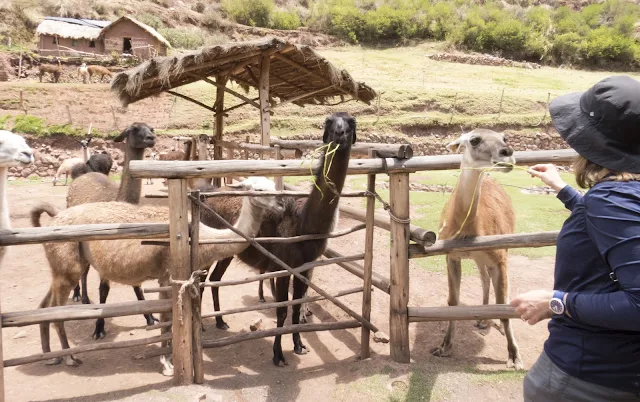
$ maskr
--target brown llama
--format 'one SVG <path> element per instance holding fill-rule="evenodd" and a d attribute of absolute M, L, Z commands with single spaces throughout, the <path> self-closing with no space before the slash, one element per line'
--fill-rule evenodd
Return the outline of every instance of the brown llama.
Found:
<path fill-rule="evenodd" d="M 326 159 L 332 163 L 325 179 L 323 169 L 327 148 L 320 157 L 320 167 L 315 170 L 315 185 L 307 199 L 282 198 L 285 208 L 283 212 L 268 212 L 256 237 L 289 237 L 307 234 L 326 234 L 332 231 L 338 219 L 338 205 L 341 192 L 343 188 L 347 172 L 352 144 L 356 142 L 356 120 L 346 113 L 335 113 L 325 120 L 323 142 L 331 145 L 332 150 L 337 146 L 337 151 Z M 327 239 L 287 244 L 271 243 L 262 245 L 269 251 L 293 268 L 315 260 L 323 254 L 327 246 Z M 278 271 L 282 268 L 252 246 L 237 255 L 242 262 L 263 272 L 270 271 Z M 207 201 L 208 205 L 213 208 L 232 224 L 236 220 L 241 200 L 234 198 L 211 197 Z M 278 302 L 288 300 L 290 276 L 277 278 L 274 296 Z M 233 257 L 218 261 L 208 280 L 219 282 Z M 282 363 L 287 364 L 281 346 L 281 336 L 277 335 L 273 347 L 274 352 L 273 363 L 278 366 Z M 293 287 L 293 299 L 299 299 L 306 294 L 307 286 L 294 276 Z M 298 333 L 293 333 L 294 353 L 305 354 L 307 350 Z M 204 224 L 219 227 L 219 222 L 203 208 L 201 220 Z M 282 327 L 287 316 L 287 307 L 277 308 L 277 326 Z M 301 304 L 292 306 L 292 324 L 300 323 Z M 219 312 L 218 288 L 212 288 L 215 310 Z M 217 327 L 228 328 L 221 317 L 217 317 Z M 309 279 L 313 271 L 310 270 L 304 273 Z"/>
<path fill-rule="evenodd" d="M 515 163 L 512 147 L 506 146 L 504 134 L 484 129 L 477 129 L 465 134 L 446 146 L 452 153 L 462 150 L 463 154 L 459 180 L 441 216 L 440 240 L 461 239 L 467 237 L 514 233 L 515 227 L 515 217 L 510 198 L 499 184 L 487 175 L 488 171 L 508 172 L 512 170 Z M 479 269 L 483 291 L 483 305 L 489 304 L 490 281 L 493 282 L 497 304 L 507 304 L 509 292 L 507 268 L 507 249 L 451 253 L 446 256 L 449 290 L 448 305 L 455 306 L 459 304 L 461 277 L 461 258 L 473 259 Z M 523 365 L 509 319 L 500 321 L 507 339 L 508 351 L 507 368 L 523 369 Z M 440 346 L 433 349 L 432 354 L 438 356 L 450 356 L 452 347 L 456 321 L 450 321 L 445 337 Z M 486 328 L 490 321 L 478 321 L 476 327 Z M 500 167 L 500 163 L 506 164 Z"/>

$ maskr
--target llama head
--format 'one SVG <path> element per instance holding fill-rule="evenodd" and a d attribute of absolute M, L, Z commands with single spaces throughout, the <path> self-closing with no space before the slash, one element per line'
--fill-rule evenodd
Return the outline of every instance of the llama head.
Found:
<path fill-rule="evenodd" d="M 275 183 L 271 180 L 264 177 L 248 177 L 248 178 L 238 183 L 228 185 L 230 187 L 235 189 L 260 192 L 261 191 L 270 191 L 268 192 L 276 191 Z M 270 209 L 278 213 L 284 212 L 284 204 L 281 197 L 269 196 L 257 196 L 255 197 L 250 197 L 250 201 L 253 205 L 265 210 Z"/>
<path fill-rule="evenodd" d="M 134 123 L 119 134 L 120 135 L 113 140 L 116 142 L 121 142 L 126 141 L 128 147 L 137 149 L 150 148 L 154 146 L 156 142 L 156 136 L 152 127 L 145 123 Z"/>
<path fill-rule="evenodd" d="M 34 154 L 32 149 L 27 144 L 23 137 L 8 131 L 0 130 L 0 167 L 8 167 L 20 164 L 26 165 L 34 162 Z"/>
<path fill-rule="evenodd" d="M 78 142 L 81 146 L 84 149 L 88 148 L 92 139 L 91 135 L 88 139 L 79 141 Z"/>
<path fill-rule="evenodd" d="M 513 155 L 513 148 L 507 145 L 504 134 L 485 129 L 476 129 L 468 133 L 463 134 L 456 140 L 447 145 L 448 150 L 455 153 L 459 152 L 463 152 L 462 167 L 482 168 L 493 168 L 490 170 L 506 172 L 511 171 L 516 161 Z M 502 166 L 498 165 L 505 164 Z"/>
<path fill-rule="evenodd" d="M 325 120 L 324 129 L 323 141 L 326 145 L 331 142 L 338 144 L 341 149 L 350 148 L 350 146 L 356 142 L 356 122 L 355 118 L 344 112 L 339 112 L 331 115 Z"/>

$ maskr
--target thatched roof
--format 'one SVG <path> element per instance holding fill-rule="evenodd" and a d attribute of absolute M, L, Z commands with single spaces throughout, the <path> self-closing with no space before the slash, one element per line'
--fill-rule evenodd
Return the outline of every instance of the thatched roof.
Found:
<path fill-rule="evenodd" d="M 50 19 L 48 18 L 38 25 L 36 32 L 39 35 L 43 35 L 56 36 L 61 38 L 76 39 L 84 39 L 93 40 L 97 39 L 100 35 L 102 28 L 96 25 L 92 24 L 81 23 L 83 20 L 73 21 L 64 21 L 60 19 Z"/>
<path fill-rule="evenodd" d="M 153 28 L 139 21 L 132 17 L 127 16 L 123 16 L 118 19 L 107 26 L 102 30 L 103 34 L 110 29 L 115 26 L 120 22 L 126 20 L 130 21 L 140 27 L 146 31 L 162 43 L 168 48 L 172 48 L 170 42 L 164 38 L 164 37 Z"/>
<path fill-rule="evenodd" d="M 368 104 L 377 96 L 376 92 L 364 83 L 358 83 L 344 70 L 340 70 L 307 46 L 298 46 L 276 38 L 267 38 L 256 41 L 232 43 L 205 48 L 201 50 L 168 57 L 157 57 L 119 74 L 113 79 L 111 87 L 119 96 L 124 106 L 144 98 L 178 87 L 210 77 L 214 80 L 217 75 L 225 75 L 242 86 L 246 91 L 250 87 L 258 88 L 261 60 L 265 56 L 270 56 L 269 92 L 271 97 L 301 105 L 308 104 L 323 104 L 332 98 L 340 97 L 343 102 L 345 97 L 352 97 Z"/>

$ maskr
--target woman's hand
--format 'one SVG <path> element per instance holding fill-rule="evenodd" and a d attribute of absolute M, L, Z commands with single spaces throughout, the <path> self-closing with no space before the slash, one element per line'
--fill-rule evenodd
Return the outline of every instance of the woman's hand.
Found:
<path fill-rule="evenodd" d="M 553 312 L 549 309 L 549 303 L 553 296 L 553 291 L 541 290 L 535 290 L 520 295 L 510 301 L 510 306 L 515 307 L 516 313 L 520 315 L 522 320 L 529 323 L 530 325 L 534 325 L 542 320 L 549 319 L 553 316 Z"/>
<path fill-rule="evenodd" d="M 542 182 L 549 186 L 557 193 L 564 188 L 567 184 L 563 181 L 558 172 L 556 168 L 553 164 L 538 164 L 529 168 L 528 172 L 532 177 L 536 177 L 542 180 Z"/>

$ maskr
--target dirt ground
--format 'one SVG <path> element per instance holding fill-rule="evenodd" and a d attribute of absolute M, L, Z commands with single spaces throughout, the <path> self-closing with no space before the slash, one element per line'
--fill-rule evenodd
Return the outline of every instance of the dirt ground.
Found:
<path fill-rule="evenodd" d="M 428 351 L 440 342 L 446 327 L 444 322 L 411 324 L 412 363 L 408 365 L 395 364 L 389 359 L 389 345 L 372 343 L 372 359 L 359 361 L 360 329 L 301 334 L 310 351 L 306 356 L 293 355 L 291 336 L 283 336 L 283 349 L 290 365 L 279 369 L 272 364 L 272 339 L 268 338 L 205 351 L 205 385 L 170 389 L 171 379 L 161 375 L 159 358 L 143 358 L 144 353 L 158 346 L 89 353 L 80 356 L 84 363 L 79 367 L 47 366 L 42 362 L 5 369 L 6 401 L 167 401 L 171 400 L 278 401 L 302 400 L 309 401 L 344 400 L 355 401 L 390 400 L 461 401 L 521 401 L 523 374 L 505 370 L 507 340 L 495 329 L 477 330 L 470 321 L 459 323 L 453 357 L 435 358 Z M 41 244 L 11 247 L 1 268 L 0 290 L 2 311 L 35 310 L 50 284 L 49 269 Z M 8 187 L 13 227 L 29 227 L 29 209 L 40 201 L 48 201 L 63 209 L 67 187 L 52 187 L 50 182 L 17 182 Z M 511 294 L 538 288 L 550 288 L 552 284 L 553 259 L 532 260 L 519 256 L 511 256 L 510 261 Z M 445 273 L 426 270 L 412 264 L 410 298 L 413 306 L 441 306 L 446 304 L 447 290 Z M 2 330 L 5 359 L 40 353 L 39 331 L 36 326 Z M 206 319 L 204 339 L 213 339 L 248 331 L 250 323 L 262 317 L 263 328 L 275 327 L 275 311 L 266 310 L 224 317 L 231 328 L 227 331 L 216 329 L 214 319 Z M 531 327 L 517 320 L 513 323 L 526 369 L 534 363 L 548 334 L 546 324 Z M 145 330 L 143 316 L 107 319 L 107 341 L 138 339 L 152 335 Z M 333 292 L 361 285 L 362 281 L 336 266 L 328 266 L 315 269 L 314 282 Z M 223 309 L 258 304 L 256 283 L 221 289 Z M 374 271 L 389 277 L 389 234 L 376 228 Z M 373 294 L 372 321 L 388 334 L 389 296 L 376 289 Z M 310 304 L 313 315 L 310 322 L 330 322 L 348 319 L 347 315 L 328 301 Z M 74 345 L 92 344 L 93 320 L 66 322 L 70 342 Z M 465 305 L 479 304 L 481 300 L 479 276 L 469 275 L 463 279 L 461 300 Z M 364 234 L 359 232 L 330 242 L 330 246 L 347 255 L 362 251 Z M 133 301 L 135 297 L 131 288 L 113 284 L 108 302 Z M 255 273 L 242 264 L 234 262 L 224 279 L 241 278 Z M 89 290 L 91 299 L 97 301 L 98 279 L 93 270 L 89 277 Z M 351 295 L 342 299 L 353 309 L 360 310 L 361 295 Z M 143 191 L 157 193 L 162 186 L 157 179 L 154 185 L 143 185 Z M 211 297 L 205 292 L 203 312 L 213 311 Z M 341 219 L 340 227 L 353 226 L 353 221 Z M 57 336 L 52 335 L 52 349 L 58 350 Z M 266 300 L 271 300 L 269 289 L 265 291 Z"/>

